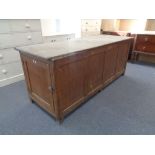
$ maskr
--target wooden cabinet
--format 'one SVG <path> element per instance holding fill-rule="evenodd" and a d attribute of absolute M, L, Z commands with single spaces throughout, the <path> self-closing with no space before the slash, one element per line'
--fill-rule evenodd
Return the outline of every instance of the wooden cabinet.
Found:
<path fill-rule="evenodd" d="M 54 68 L 55 82 L 56 92 L 60 108 L 60 110 L 64 113 L 67 111 L 79 102 L 84 99 L 85 95 L 86 95 L 85 92 L 86 72 L 87 68 L 86 63 L 86 57 L 87 53 L 84 52 L 84 53 L 61 59 L 54 62 Z"/>
<path fill-rule="evenodd" d="M 52 59 L 47 59 L 36 56 L 28 53 L 20 52 L 23 65 L 24 73 L 26 78 L 29 95 L 31 99 L 37 103 L 57 119 L 62 120 L 64 116 L 73 110 L 90 97 L 102 89 L 108 84 L 123 74 L 124 74 L 126 65 L 129 48 L 130 43 L 130 39 L 109 44 L 84 50 L 82 50 L 67 56 L 61 56 L 60 58 Z"/>
<path fill-rule="evenodd" d="M 103 84 L 103 78 L 104 64 L 104 60 L 105 56 L 104 49 L 105 51 L 104 47 L 102 47 L 92 50 L 88 51 L 89 53 L 89 55 L 87 59 L 87 71 L 86 69 L 87 73 L 87 87 L 86 85 L 87 90 L 86 94 L 89 95 L 93 93 L 97 90 L 101 88 Z"/>
<path fill-rule="evenodd" d="M 36 60 L 37 59 L 28 58 L 21 56 L 23 64 L 23 68 L 25 76 L 27 83 L 28 90 L 31 94 L 32 100 L 35 99 L 36 99 L 38 104 L 42 107 L 49 112 L 54 112 L 53 99 L 52 95 L 51 90 L 52 83 L 50 73 L 50 68 L 48 63 Z"/>
<path fill-rule="evenodd" d="M 128 43 L 123 43 L 125 44 L 121 44 L 117 47 L 118 49 L 117 50 L 117 54 L 116 69 L 116 74 L 120 74 L 118 73 L 122 72 L 123 68 L 125 71 L 126 66 L 126 62 L 128 58 L 128 50 L 130 46 Z"/>
<path fill-rule="evenodd" d="M 108 46 L 105 51 L 105 56 L 104 67 L 104 71 L 103 75 L 104 81 L 105 84 L 110 82 L 114 77 L 115 76 L 116 60 L 117 56 L 116 58 L 118 50 L 117 45 L 112 45 L 114 46 Z"/>
<path fill-rule="evenodd" d="M 136 61 L 140 58 L 138 57 L 142 55 L 145 56 L 149 56 L 154 57 L 155 55 L 155 34 L 137 34 L 136 37 L 134 52 L 133 51 L 132 58 L 135 62 Z"/>

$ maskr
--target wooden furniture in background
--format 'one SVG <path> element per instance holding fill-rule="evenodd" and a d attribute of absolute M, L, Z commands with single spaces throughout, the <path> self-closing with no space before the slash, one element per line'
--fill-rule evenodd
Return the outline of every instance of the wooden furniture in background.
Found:
<path fill-rule="evenodd" d="M 67 44 L 64 48 L 69 48 L 68 51 L 77 47 L 82 50 L 74 52 L 70 52 L 51 57 L 46 56 L 46 57 L 40 56 L 43 54 L 41 49 L 41 54 L 39 51 L 40 48 L 36 46 L 36 48 L 40 54 L 37 55 L 37 50 L 35 50 L 35 46 L 26 49 L 24 48 L 17 48 L 20 52 L 22 62 L 25 76 L 30 99 L 34 101 L 58 120 L 63 120 L 64 116 L 72 111 L 81 104 L 113 81 L 117 78 L 125 73 L 126 66 L 127 60 L 130 44 L 130 38 L 122 39 L 122 40 L 104 44 L 105 43 L 93 47 L 92 44 L 96 45 L 97 41 L 101 44 L 101 37 L 98 41 L 93 39 L 86 42 L 81 40 L 73 41 Z M 62 48 L 64 44 L 60 43 L 55 45 L 56 46 L 50 44 L 41 48 L 45 50 L 44 53 L 48 55 L 52 54 L 53 51 L 47 48 L 49 47 L 54 50 L 59 50 L 55 53 L 61 53 Z M 59 47 L 60 45 L 60 49 L 55 49 Z M 84 50 L 81 49 L 82 45 Z M 32 50 L 34 50 L 34 54 L 33 54 Z M 91 45 L 91 47 L 87 48 Z"/>
<path fill-rule="evenodd" d="M 113 35 L 120 36 L 125 36 L 132 37 L 130 47 L 128 58 L 128 60 L 130 60 L 132 56 L 132 53 L 134 48 L 135 38 L 135 34 L 131 34 L 130 32 L 122 31 L 103 31 L 101 28 L 101 34 Z"/>
<path fill-rule="evenodd" d="M 140 56 L 142 55 L 144 56 L 148 56 L 155 57 L 155 34 L 137 34 L 136 37 L 135 45 L 132 57 L 132 60 L 137 61 L 138 61 Z"/>

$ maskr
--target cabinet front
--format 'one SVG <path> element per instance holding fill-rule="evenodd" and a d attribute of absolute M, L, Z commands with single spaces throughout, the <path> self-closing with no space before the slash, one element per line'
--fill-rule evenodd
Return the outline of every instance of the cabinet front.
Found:
<path fill-rule="evenodd" d="M 77 54 L 74 56 L 72 56 L 55 61 L 55 65 L 54 63 L 55 69 L 54 67 L 55 82 L 57 98 L 61 111 L 68 110 L 66 109 L 74 105 L 84 99 L 85 95 L 85 87 L 86 69 L 86 59 L 85 54 Z"/>
<path fill-rule="evenodd" d="M 117 53 L 118 47 L 115 45 L 110 45 L 106 47 L 105 54 L 104 68 L 103 77 L 104 83 L 108 83 L 108 81 L 112 81 L 111 80 L 115 75 L 116 63 L 117 57 Z"/>
<path fill-rule="evenodd" d="M 125 69 L 128 56 L 129 48 L 129 43 L 120 43 L 118 46 L 117 54 L 117 58 L 116 71 L 116 75 L 118 72 L 118 74 L 124 71 Z"/>
<path fill-rule="evenodd" d="M 88 51 L 90 52 L 90 54 L 87 61 L 88 61 L 87 66 L 87 94 L 93 93 L 93 92 L 99 88 L 101 88 L 103 84 L 103 79 L 104 63 L 104 48 L 102 47 L 98 48 Z"/>

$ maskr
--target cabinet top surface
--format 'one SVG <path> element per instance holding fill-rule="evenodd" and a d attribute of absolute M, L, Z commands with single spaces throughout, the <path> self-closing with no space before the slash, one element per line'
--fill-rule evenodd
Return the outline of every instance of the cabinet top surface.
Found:
<path fill-rule="evenodd" d="M 85 50 L 93 48 L 98 47 L 109 44 L 121 41 L 130 39 L 130 37 L 121 36 L 103 35 L 97 35 L 99 36 L 94 36 L 77 39 L 72 40 L 68 41 L 64 41 L 52 43 L 46 43 L 33 45 L 18 47 L 15 49 L 21 52 L 21 53 L 25 53 L 29 54 L 46 59 L 57 59 L 62 57 L 71 55 L 75 53 L 76 52 Z"/>

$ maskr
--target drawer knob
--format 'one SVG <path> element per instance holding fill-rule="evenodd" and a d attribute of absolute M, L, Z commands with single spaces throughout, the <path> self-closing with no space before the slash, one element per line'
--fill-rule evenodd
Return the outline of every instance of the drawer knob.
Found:
<path fill-rule="evenodd" d="M 29 24 L 25 24 L 26 29 L 27 28 L 30 28 L 30 25 Z"/>
<path fill-rule="evenodd" d="M 7 70 L 5 69 L 3 69 L 2 72 L 3 74 L 7 74 Z"/>
<path fill-rule="evenodd" d="M 30 40 L 33 38 L 30 36 L 28 36 L 27 39 Z"/>
<path fill-rule="evenodd" d="M 146 41 L 148 41 L 148 38 L 143 39 Z"/>
<path fill-rule="evenodd" d="M 146 48 L 144 45 L 143 50 Z"/>
<path fill-rule="evenodd" d="M 35 64 L 38 62 L 35 60 L 31 61 Z"/>
<path fill-rule="evenodd" d="M 0 55 L 0 59 L 3 59 L 3 55 L 1 53 Z"/>

